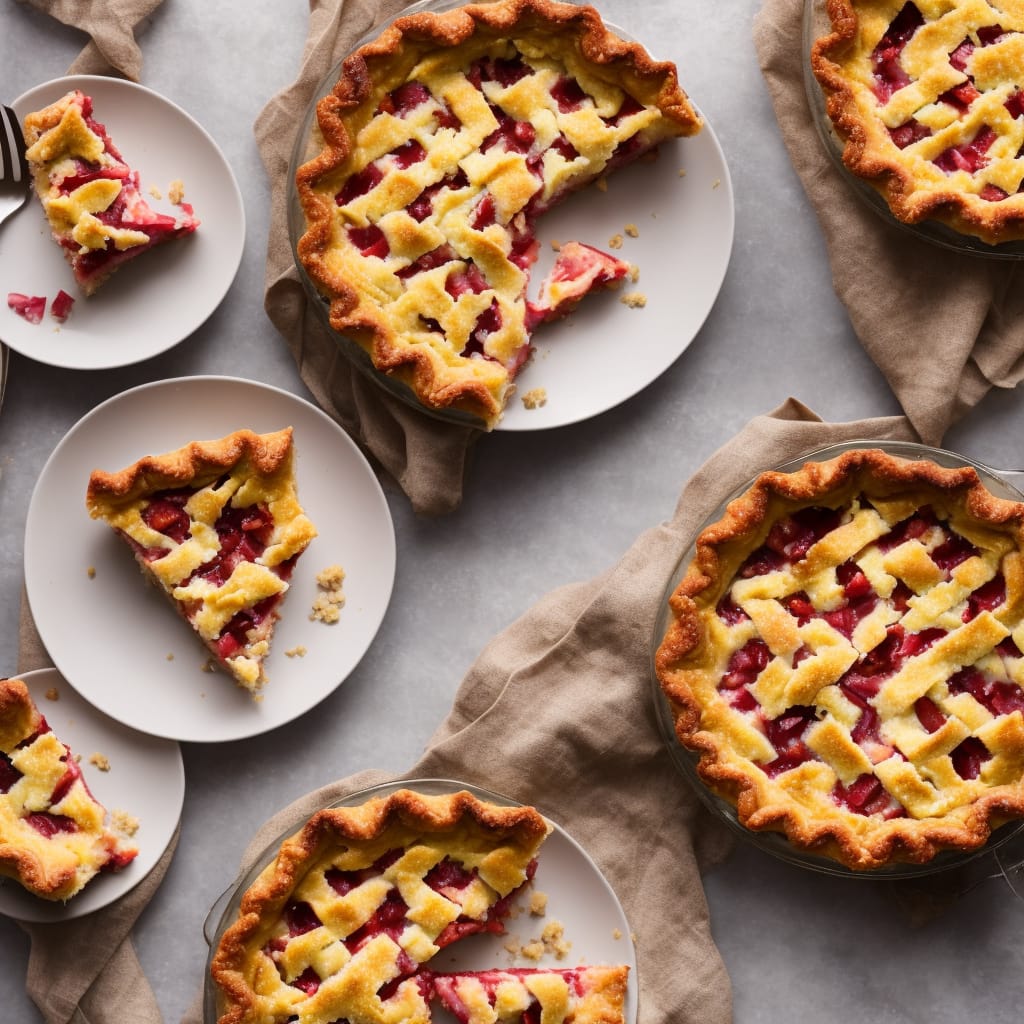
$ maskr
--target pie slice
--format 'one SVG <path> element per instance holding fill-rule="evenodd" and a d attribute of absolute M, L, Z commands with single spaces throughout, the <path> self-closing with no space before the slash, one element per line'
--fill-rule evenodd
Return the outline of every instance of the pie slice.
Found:
<path fill-rule="evenodd" d="M 199 224 L 188 203 L 180 203 L 176 217 L 154 211 L 141 194 L 139 173 L 127 165 L 102 125 L 93 116 L 92 98 L 75 89 L 48 107 L 28 114 L 24 122 L 27 155 L 35 191 L 45 212 L 54 240 L 59 244 L 84 295 L 92 295 L 119 266 L 156 246 L 194 232 Z"/>
<path fill-rule="evenodd" d="M 625 1019 L 624 1007 L 627 988 L 628 968 L 624 966 L 582 966 L 568 969 L 516 968 L 432 975 L 433 991 L 447 1010 L 462 1024 L 581 1024 L 622 1024 Z"/>
<path fill-rule="evenodd" d="M 173 452 L 146 456 L 119 472 L 94 471 L 89 480 L 86 502 L 90 516 L 106 521 L 130 546 L 144 574 L 165 592 L 217 660 L 241 686 L 255 693 L 265 682 L 264 664 L 281 604 L 298 558 L 317 534 L 298 501 L 293 466 L 293 440 L 291 427 L 265 435 L 242 429 L 217 440 L 193 442 Z"/>
<path fill-rule="evenodd" d="M 133 860 L 139 851 L 129 838 L 114 831 L 104 808 L 92 795 L 74 754 L 54 733 L 35 704 L 24 682 L 19 679 L 0 680 L 0 874 L 13 878 L 28 891 L 47 900 L 68 901 L 100 872 L 120 870 Z"/>
<path fill-rule="evenodd" d="M 974 469 L 901 459 L 881 450 L 865 448 L 788 473 L 764 472 L 696 541 L 695 556 L 671 598 L 671 619 L 656 656 L 656 670 L 674 716 L 677 739 L 699 757 L 698 773 L 715 793 L 735 806 L 740 823 L 754 831 L 781 831 L 798 850 L 831 858 L 856 871 L 932 860 L 942 851 L 975 851 L 1003 824 L 1024 815 L 1024 504 L 998 498 L 985 488 Z"/>
<path fill-rule="evenodd" d="M 537 324 L 567 312 L 587 291 L 622 280 L 630 265 L 592 249 L 568 248 L 537 305 L 527 300 L 527 285 L 538 254 L 537 218 L 567 195 L 649 152 L 665 139 L 696 134 L 703 124 L 678 83 L 674 64 L 652 60 L 641 46 L 615 36 L 594 8 L 545 0 L 499 0 L 438 13 L 425 12 L 402 17 L 345 61 L 333 91 L 318 103 L 317 120 L 324 148 L 297 170 L 296 183 L 306 225 L 297 247 L 299 261 L 328 305 L 331 327 L 363 348 L 377 371 L 403 383 L 426 410 L 467 413 L 487 429 L 496 425 L 511 393 L 512 382 L 530 354 L 530 334 Z M 552 300 L 550 292 L 570 293 L 571 301 Z"/>
<path fill-rule="evenodd" d="M 211 971 L 222 1001 L 219 1024 L 311 1024 L 315 1021 L 405 1022 L 429 1024 L 430 977 L 419 969 L 445 947 L 474 933 L 502 933 L 515 895 L 532 878 L 539 849 L 551 827 L 533 807 L 502 806 L 478 799 L 468 792 L 430 796 L 404 789 L 354 807 L 338 807 L 317 811 L 298 833 L 283 842 L 275 858 L 242 896 L 237 919 L 225 931 L 212 960 Z"/>

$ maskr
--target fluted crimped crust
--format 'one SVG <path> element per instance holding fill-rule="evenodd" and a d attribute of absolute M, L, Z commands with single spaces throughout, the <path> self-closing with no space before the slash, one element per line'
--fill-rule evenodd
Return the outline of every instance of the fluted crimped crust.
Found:
<path fill-rule="evenodd" d="M 290 427 L 263 435 L 243 429 L 218 439 L 192 442 L 166 453 L 145 456 L 118 471 L 93 470 L 88 483 L 85 502 L 91 518 L 103 520 L 128 541 L 144 574 L 164 590 L 212 653 L 242 687 L 254 692 L 266 682 L 263 667 L 277 616 L 276 608 L 251 627 L 242 648 L 226 653 L 220 638 L 236 613 L 284 598 L 290 568 L 317 534 L 299 502 L 293 468 L 293 431 Z M 221 553 L 221 540 L 215 525 L 226 510 L 266 507 L 272 519 L 272 530 L 258 559 L 237 563 L 228 578 L 217 586 L 202 578 L 194 583 L 191 576 Z M 189 535 L 177 542 L 148 525 L 143 515 L 153 497 L 181 487 L 197 490 L 185 509 L 191 520 Z"/>
<path fill-rule="evenodd" d="M 236 918 L 221 937 L 211 963 L 211 976 L 219 988 L 220 1024 L 268 1024 L 289 1019 L 293 1011 L 301 1021 L 315 1019 L 299 1009 L 304 994 L 282 983 L 263 947 L 279 932 L 282 913 L 293 898 L 315 900 L 328 891 L 320 876 L 331 869 L 369 870 L 383 854 L 398 849 L 423 853 L 424 861 L 416 867 L 417 853 L 411 854 L 409 869 L 401 871 L 386 884 L 401 887 L 403 895 L 413 900 L 421 871 L 446 857 L 477 869 L 479 880 L 490 894 L 476 906 L 477 917 L 527 881 L 539 848 L 552 827 L 532 806 L 501 806 L 479 799 L 466 790 L 444 795 L 427 795 L 405 788 L 353 807 L 328 808 L 315 812 L 299 831 L 282 843 L 276 856 L 243 894 Z M 362 954 L 336 963 L 337 971 L 348 971 L 337 1006 L 309 1007 L 309 1013 L 326 1012 L 332 1020 L 357 991 L 364 994 L 359 1003 L 360 1021 L 385 1020 L 375 993 L 394 976 L 390 959 Z M 410 940 L 406 952 L 421 964 L 432 955 L 430 941 L 438 930 L 425 903 L 415 917 L 426 935 Z M 409 977 L 395 997 L 409 1003 L 409 1016 L 399 1019 L 421 1021 L 422 997 L 414 976 Z M 359 924 L 338 909 L 329 915 L 343 937 Z M 319 988 L 325 1000 L 332 983 L 325 980 Z"/>
<path fill-rule="evenodd" d="M 998 27 L 1012 33 L 1024 32 L 1024 17 L 1013 8 L 994 8 L 968 0 L 938 3 L 922 0 L 916 5 L 929 19 L 932 28 L 927 48 L 915 51 L 912 84 L 896 93 L 895 99 L 881 106 L 872 89 L 872 51 L 903 6 L 905 0 L 826 0 L 831 31 L 814 41 L 810 57 L 812 70 L 825 95 L 827 112 L 844 146 L 842 158 L 847 168 L 881 193 L 897 220 L 907 224 L 935 221 L 991 245 L 1024 239 L 1024 193 L 1017 193 L 1024 175 L 1024 117 L 1012 115 L 1004 106 L 1019 86 L 1020 37 L 975 50 L 985 55 L 985 64 L 976 76 L 981 95 L 959 121 L 953 121 L 950 107 L 939 96 L 968 82 L 966 74 L 950 66 L 950 56 L 966 37 L 977 41 L 977 29 Z M 950 147 L 967 145 L 988 126 L 999 136 L 989 152 L 993 158 L 976 174 L 961 169 L 948 174 L 931 161 Z M 910 117 L 928 123 L 933 135 L 899 149 L 888 132 L 909 122 Z M 997 201 L 982 197 L 981 190 L 996 186 L 1007 195 Z M 1005 55 L 995 53 L 1003 44 Z"/>
<path fill-rule="evenodd" d="M 655 656 L 657 677 L 672 709 L 678 741 L 699 755 L 697 771 L 712 791 L 736 807 L 739 822 L 755 831 L 781 831 L 796 848 L 830 857 L 857 871 L 903 862 L 926 863 L 943 850 L 969 851 L 984 845 L 994 828 L 1024 814 L 1024 713 L 1019 709 L 998 717 L 941 681 L 926 686 L 932 667 L 944 678 L 974 664 L 991 673 L 998 667 L 989 650 L 1008 638 L 1024 644 L 1024 505 L 991 495 L 971 467 L 948 469 L 931 462 L 902 460 L 879 450 L 859 450 L 789 473 L 765 472 L 696 539 L 694 558 L 670 598 L 671 620 Z M 779 596 L 790 586 L 803 587 L 815 603 L 836 578 L 832 565 L 853 559 L 879 594 L 892 572 L 891 603 L 904 576 L 914 584 L 918 610 L 901 613 L 906 632 L 930 637 L 916 664 L 911 656 L 880 677 L 876 695 L 865 700 L 885 724 L 858 755 L 849 737 L 864 711 L 841 698 L 838 683 L 849 669 L 868 674 L 863 652 L 844 653 L 838 628 L 829 630 L 812 617 L 795 633 L 796 611 L 781 615 L 789 596 L 770 600 L 772 574 L 741 576 L 740 569 L 751 554 L 762 551 L 773 526 L 803 508 L 847 509 L 857 507 L 846 519 L 862 523 L 842 540 L 832 532 L 803 558 L 807 571 L 801 576 L 797 560 L 777 570 Z M 952 587 L 940 593 L 938 572 L 907 542 L 884 556 L 869 551 L 876 540 L 918 510 L 930 508 L 980 554 L 954 566 L 959 586 L 975 590 L 999 573 L 1005 581 L 1004 600 L 987 611 L 960 614 Z M 810 706 L 816 719 L 801 739 L 815 750 L 810 760 L 771 778 L 764 768 L 780 750 L 768 742 L 764 721 L 783 718 L 795 705 Z M 755 718 L 733 705 L 725 683 L 748 636 L 768 643 L 770 664 L 759 667 Z M 912 806 L 905 817 L 860 814 L 832 799 L 837 784 L 853 787 L 862 772 L 875 773 L 892 799 Z M 983 736 L 993 755 L 977 779 L 965 780 L 954 773 L 948 748 L 969 738 Z M 784 660 L 813 641 L 831 662 L 818 662 L 801 677 Z M 947 721 L 932 735 L 918 724 L 918 699 L 941 705 Z M 726 599 L 757 620 L 755 628 L 723 618 L 715 609 Z M 1024 663 L 1018 652 L 1005 657 L 1007 680 L 1019 687 Z M 871 648 L 870 631 L 878 641 L 878 625 L 859 634 L 862 647 L 881 652 L 889 634 Z M 944 644 L 927 631 L 937 625 L 960 640 Z"/>
<path fill-rule="evenodd" d="M 0 751 L 21 776 L 0 795 L 0 874 L 12 878 L 32 894 L 51 901 L 68 901 L 101 871 L 109 867 L 123 867 L 137 855 L 137 847 L 108 826 L 106 812 L 89 791 L 71 752 L 50 730 L 22 679 L 0 679 Z M 29 822 L 27 815 L 51 813 L 73 826 L 59 828 L 49 838 Z M 50 800 L 59 785 L 62 791 L 56 803 Z"/>
<path fill-rule="evenodd" d="M 652 60 L 640 45 L 620 39 L 605 26 L 595 8 L 542 0 L 500 0 L 487 4 L 472 4 L 443 13 L 420 13 L 402 17 L 344 61 L 337 86 L 318 103 L 317 120 L 324 148 L 297 171 L 296 182 L 307 225 L 297 247 L 299 260 L 330 308 L 330 326 L 363 347 L 375 369 L 406 385 L 427 410 L 467 413 L 489 429 L 496 423 L 511 392 L 511 383 L 527 352 L 530 331 L 525 300 L 527 273 L 510 257 L 511 235 L 525 230 L 520 220 L 536 185 L 523 170 L 509 165 L 458 191 L 458 205 L 421 223 L 397 214 L 425 190 L 480 158 L 479 146 L 498 124 L 483 102 L 469 103 L 453 79 L 479 57 L 523 53 L 532 58 L 551 61 L 591 80 L 608 104 L 630 94 L 646 108 L 635 124 L 636 156 L 668 137 L 696 134 L 702 123 L 679 84 L 673 64 Z M 442 129 L 421 140 L 434 149 L 378 187 L 385 205 L 370 210 L 361 196 L 341 210 L 336 197 L 347 181 L 389 150 L 374 112 L 393 90 L 414 79 L 428 82 L 460 111 L 460 123 L 452 139 Z M 431 248 L 450 244 L 487 278 L 488 291 L 448 304 L 438 281 L 411 293 L 398 274 Z M 573 143 L 588 159 L 568 175 L 558 164 L 545 172 L 543 207 L 615 166 L 600 146 L 610 145 L 591 128 Z M 348 226 L 376 228 L 378 215 L 388 244 L 388 258 L 364 258 L 347 237 Z M 488 334 L 483 344 L 489 358 L 469 357 L 468 340 L 493 291 L 502 326 Z M 487 229 L 473 229 L 474 203 L 485 187 L 497 196 L 498 217 Z M 444 322 L 444 342 L 419 325 L 413 314 Z M 535 103 L 523 101 L 516 115 L 521 120 L 539 116 Z M 538 138 L 552 127 L 554 115 L 547 111 Z M 405 145 L 405 134 L 392 143 Z"/>

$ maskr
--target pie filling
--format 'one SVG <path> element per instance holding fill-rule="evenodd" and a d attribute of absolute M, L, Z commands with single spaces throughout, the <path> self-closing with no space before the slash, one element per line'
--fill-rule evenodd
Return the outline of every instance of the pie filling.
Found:
<path fill-rule="evenodd" d="M 156 212 L 141 195 L 139 173 L 127 165 L 103 125 L 94 118 L 92 98 L 76 89 L 48 108 L 26 117 L 27 158 L 33 174 L 35 189 L 48 219 L 54 239 L 60 245 L 78 283 L 86 295 L 92 294 L 119 266 L 159 244 L 193 233 L 199 224 L 189 204 L 181 202 L 176 216 Z"/>

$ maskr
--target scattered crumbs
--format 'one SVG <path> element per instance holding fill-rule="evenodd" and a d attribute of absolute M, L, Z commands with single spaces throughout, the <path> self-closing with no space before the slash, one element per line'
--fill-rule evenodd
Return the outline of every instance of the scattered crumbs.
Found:
<path fill-rule="evenodd" d="M 173 652 L 170 652 L 165 656 L 167 661 L 173 661 L 175 656 Z"/>
<path fill-rule="evenodd" d="M 104 755 L 98 752 L 92 754 L 89 758 L 89 763 L 102 772 L 109 772 L 111 766 L 108 758 Z"/>
<path fill-rule="evenodd" d="M 631 941 L 635 944 L 639 943 L 638 942 L 638 938 L 636 934 L 636 933 L 631 931 L 630 935 Z"/>
<path fill-rule="evenodd" d="M 553 955 L 556 959 L 561 960 L 567 956 L 571 949 L 571 944 L 564 937 L 564 925 L 558 921 L 551 921 L 545 925 L 540 937 L 522 945 L 519 951 L 521 956 L 532 961 L 537 961 L 547 954 Z"/>
<path fill-rule="evenodd" d="M 713 183 L 712 187 L 713 189 L 717 189 L 721 185 L 721 181 L 720 179 L 716 179 Z"/>
<path fill-rule="evenodd" d="M 680 168 L 678 172 L 678 176 L 681 177 L 685 177 L 687 173 L 686 169 L 684 168 Z"/>
<path fill-rule="evenodd" d="M 314 600 L 309 618 L 314 621 L 319 621 L 329 624 L 338 622 L 340 615 L 340 609 L 345 603 L 345 597 L 342 589 L 346 574 L 340 565 L 335 564 L 323 569 L 316 577 L 317 585 L 321 591 Z"/>
<path fill-rule="evenodd" d="M 561 242 L 557 240 L 553 240 L 550 242 L 550 246 L 553 251 L 558 252 L 561 250 Z"/>
<path fill-rule="evenodd" d="M 140 824 L 138 818 L 122 810 L 116 809 L 111 812 L 111 825 L 114 830 L 123 835 L 129 837 L 133 836 L 137 833 Z"/>
<path fill-rule="evenodd" d="M 88 578 L 93 579 L 96 577 L 96 570 L 94 566 L 89 566 L 86 571 Z"/>
<path fill-rule="evenodd" d="M 628 275 L 629 279 L 632 283 L 636 283 L 639 279 L 640 275 L 640 268 L 635 264 L 631 264 Z"/>
<path fill-rule="evenodd" d="M 545 405 L 547 400 L 547 393 L 545 388 L 539 387 L 530 390 L 522 395 L 522 403 L 526 409 L 531 410 L 539 408 Z"/>
<path fill-rule="evenodd" d="M 620 296 L 620 301 L 629 308 L 641 308 L 645 306 L 647 301 L 646 297 L 643 293 L 637 292 L 630 292 Z"/>
<path fill-rule="evenodd" d="M 514 958 L 518 957 L 521 951 L 521 947 L 519 941 L 513 937 L 503 944 L 503 949 Z"/>
<path fill-rule="evenodd" d="M 623 244 L 623 236 L 620 234 L 615 234 L 609 239 L 608 244 L 609 248 L 614 249 L 620 249 Z"/>
<path fill-rule="evenodd" d="M 612 935 L 615 940 L 619 940 L 622 938 L 622 934 L 621 929 L 617 928 L 613 929 Z"/>
<path fill-rule="evenodd" d="M 530 914 L 534 916 L 543 916 L 546 912 L 548 898 L 545 893 L 538 891 L 533 891 L 531 895 L 529 910 Z"/>
<path fill-rule="evenodd" d="M 202 662 L 201 671 L 205 673 L 213 673 L 217 671 L 217 666 L 215 660 L 211 657 Z"/>
<path fill-rule="evenodd" d="M 162 193 L 158 187 L 154 185 L 149 185 L 148 192 L 151 197 L 157 200 L 161 200 L 163 197 Z"/>
<path fill-rule="evenodd" d="M 307 653 L 307 648 L 303 645 L 298 645 L 285 651 L 285 655 L 290 658 L 299 657 L 304 657 Z"/>
<path fill-rule="evenodd" d="M 50 687 L 45 693 L 45 698 L 51 701 L 55 701 L 59 700 L 60 695 L 58 689 L 55 687 Z"/>
<path fill-rule="evenodd" d="M 608 183 L 606 177 L 601 177 L 595 182 L 595 186 L 599 191 L 603 192 L 607 192 L 608 187 Z"/>
<path fill-rule="evenodd" d="M 542 941 L 536 940 L 522 946 L 519 951 L 521 956 L 527 960 L 538 961 L 543 955 L 545 951 Z"/>
<path fill-rule="evenodd" d="M 176 179 L 170 183 L 168 190 L 168 195 L 169 201 L 174 205 L 180 205 L 184 199 L 185 193 L 185 188 L 183 183 L 180 179 Z"/>
<path fill-rule="evenodd" d="M 624 228 L 625 234 L 632 238 L 636 238 L 639 237 L 639 230 L 635 223 L 627 223 Z"/>

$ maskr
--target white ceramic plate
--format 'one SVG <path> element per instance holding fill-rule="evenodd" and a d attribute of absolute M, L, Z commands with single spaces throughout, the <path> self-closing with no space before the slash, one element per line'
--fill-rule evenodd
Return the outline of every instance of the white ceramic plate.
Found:
<path fill-rule="evenodd" d="M 122 810 L 139 819 L 140 825 L 134 838 L 140 854 L 123 871 L 100 874 L 67 904 L 50 902 L 31 895 L 11 879 L 0 879 L 0 913 L 27 922 L 52 922 L 68 920 L 94 912 L 126 894 L 148 875 L 165 851 L 177 828 L 184 800 L 185 779 L 181 753 L 177 743 L 140 734 L 104 716 L 79 697 L 55 669 L 43 669 L 18 676 L 26 683 L 35 702 L 59 739 L 82 757 L 82 770 L 92 794 L 110 811 Z M 102 772 L 87 762 L 92 753 L 102 753 L 110 762 L 110 771 Z M 60 699 L 47 700 L 46 692 L 55 687 Z"/>
<path fill-rule="evenodd" d="M 509 919 L 507 935 L 480 934 L 442 950 L 430 963 L 430 968 L 445 972 L 538 965 L 553 968 L 587 965 L 629 965 L 630 973 L 625 1012 L 626 1024 L 636 1022 L 638 981 L 635 949 L 629 925 L 616 894 L 585 850 L 558 823 L 553 823 L 553 830 L 541 849 L 535 881 L 526 892 L 541 891 L 549 897 L 544 917 L 529 915 L 524 896 Z M 223 931 L 236 919 L 240 897 L 263 868 L 272 860 L 283 836 L 271 843 L 254 865 L 212 908 L 204 930 L 212 954 Z M 398 781 L 355 794 L 339 803 L 351 806 L 405 787 L 429 794 L 446 793 L 466 789 L 484 799 L 503 804 L 514 802 L 460 781 L 431 779 Z M 549 954 L 535 962 L 513 957 L 505 947 L 513 938 L 524 944 L 539 938 L 545 923 L 555 920 L 564 924 L 564 939 L 572 944 L 570 954 L 562 961 Z M 207 969 L 204 1013 L 205 1024 L 215 1024 L 217 1019 L 216 992 Z M 433 1019 L 447 1022 L 455 1019 L 436 1007 Z"/>
<path fill-rule="evenodd" d="M 28 509 L 24 557 L 27 594 L 38 631 L 53 661 L 82 696 L 117 720 L 152 735 L 197 742 L 232 740 L 258 734 L 288 722 L 324 699 L 350 674 L 374 638 L 389 603 L 395 572 L 395 536 L 388 506 L 372 470 L 347 434 L 318 408 L 289 393 L 247 380 L 213 376 L 167 380 L 131 389 L 103 403 L 77 423 L 55 449 L 40 475 Z M 172 450 L 194 439 L 213 439 L 243 427 L 263 432 L 293 426 L 299 498 L 320 533 L 299 560 L 275 632 L 262 700 L 256 701 L 221 672 L 203 672 L 207 652 L 188 624 L 174 613 L 159 590 L 145 583 L 128 548 L 105 523 L 90 520 L 83 502 L 92 469 L 118 470 L 145 454 Z M 339 622 L 330 625 L 309 620 L 309 611 L 317 594 L 316 573 L 335 562 L 345 568 L 345 602 Z M 301 657 L 284 653 L 301 646 L 308 652 Z"/>
<path fill-rule="evenodd" d="M 627 260 L 639 267 L 639 280 L 620 289 L 591 294 L 565 319 L 539 327 L 533 337 L 534 355 L 517 379 L 517 390 L 496 430 L 525 431 L 563 426 L 598 415 L 634 396 L 669 368 L 693 341 L 714 305 L 730 260 L 734 231 L 734 201 L 727 164 L 711 125 L 706 122 L 698 136 L 663 143 L 654 162 L 642 161 L 616 171 L 607 177 L 607 191 L 589 188 L 538 219 L 540 257 L 531 274 L 531 291 L 534 295 L 555 257 L 551 241 L 579 240 Z M 531 410 L 524 407 L 521 397 L 535 387 L 546 390 L 546 405 Z M 630 308 L 620 300 L 630 293 L 641 293 L 647 302 L 642 308 Z M 609 240 L 620 235 L 622 248 L 609 249 Z M 637 227 L 636 238 L 626 233 L 627 224 Z"/>
<path fill-rule="evenodd" d="M 155 356 L 185 339 L 215 311 L 233 280 L 241 258 L 245 236 L 244 208 L 234 174 L 212 137 L 182 109 L 149 89 L 125 80 L 101 76 L 71 76 L 37 86 L 14 101 L 13 110 L 21 117 L 54 101 L 76 87 L 94 98 L 94 113 L 130 165 L 140 172 L 142 194 L 158 212 L 175 213 L 173 205 L 148 194 L 152 186 L 165 196 L 172 181 L 182 180 L 186 197 L 202 224 L 193 235 L 170 242 L 121 267 L 103 287 L 87 300 L 78 291 L 60 249 L 51 238 L 42 210 L 33 198 L 0 228 L 0 293 L 19 292 L 53 299 L 61 288 L 76 298 L 70 318 L 61 326 L 46 313 L 43 322 L 34 326 L 0 303 L 0 338 L 21 354 L 47 364 L 76 369 L 99 369 L 131 364 Z"/>

